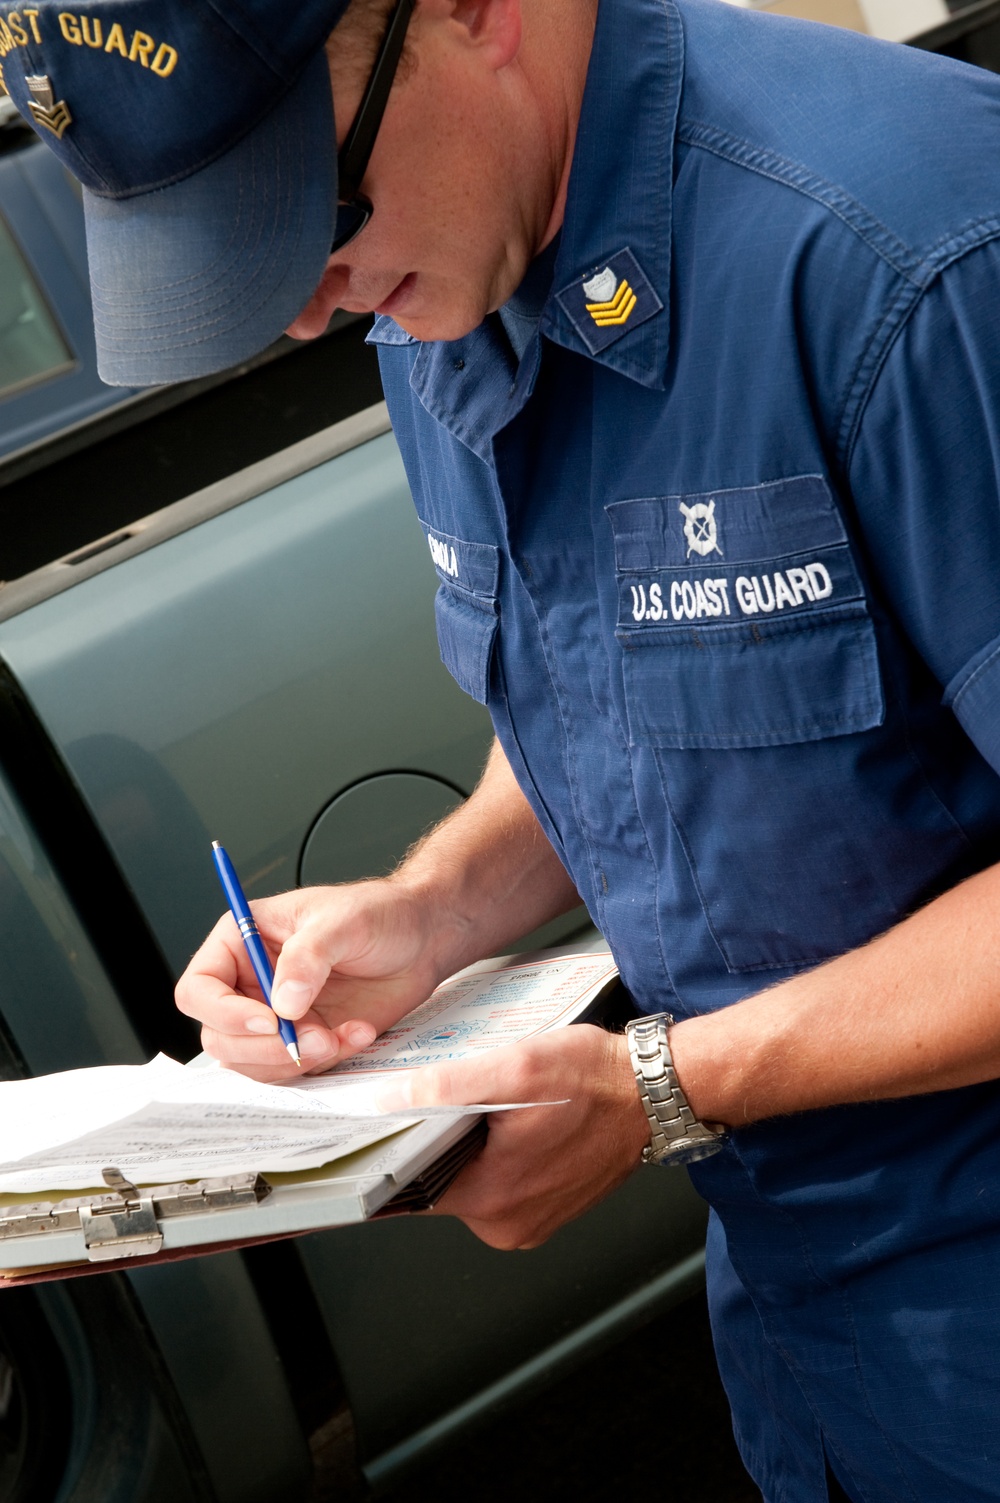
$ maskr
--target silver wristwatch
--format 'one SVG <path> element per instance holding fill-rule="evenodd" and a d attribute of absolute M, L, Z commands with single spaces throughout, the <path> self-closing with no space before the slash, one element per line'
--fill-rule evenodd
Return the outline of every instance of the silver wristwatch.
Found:
<path fill-rule="evenodd" d="M 724 1129 L 706 1124 L 695 1117 L 677 1080 L 668 1043 L 668 1030 L 674 1020 L 668 1013 L 662 1013 L 631 1020 L 626 1025 L 626 1037 L 640 1097 L 649 1121 L 651 1140 L 641 1153 L 643 1163 L 688 1163 L 707 1157 L 722 1147 L 727 1135 Z"/>

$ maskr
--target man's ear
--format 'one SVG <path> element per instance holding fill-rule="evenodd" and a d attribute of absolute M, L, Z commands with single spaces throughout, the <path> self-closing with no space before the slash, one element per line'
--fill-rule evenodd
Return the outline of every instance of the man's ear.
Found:
<path fill-rule="evenodd" d="M 476 48 L 492 67 L 499 69 L 513 60 L 520 48 L 522 32 L 522 0 L 418 0 L 418 10 L 424 12 L 428 19 L 448 21 L 461 29 L 460 41 Z"/>

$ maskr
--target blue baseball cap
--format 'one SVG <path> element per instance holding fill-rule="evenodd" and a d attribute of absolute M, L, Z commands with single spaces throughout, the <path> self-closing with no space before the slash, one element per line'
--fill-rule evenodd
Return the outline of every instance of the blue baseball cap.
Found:
<path fill-rule="evenodd" d="M 206 375 L 239 363 L 269 345 L 299 313 L 318 285 L 329 255 L 337 207 L 337 145 L 325 42 L 349 0 L 93 0 L 64 9 L 64 0 L 35 0 L 31 6 L 0 15 L 0 79 L 16 106 L 82 185 L 100 377 L 110 385 L 153 385 Z"/>

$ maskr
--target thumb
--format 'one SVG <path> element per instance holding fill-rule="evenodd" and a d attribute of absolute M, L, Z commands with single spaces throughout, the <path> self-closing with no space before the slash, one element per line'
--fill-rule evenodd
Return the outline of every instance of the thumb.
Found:
<path fill-rule="evenodd" d="M 470 1072 L 470 1061 L 450 1061 L 414 1068 L 400 1068 L 388 1079 L 377 1084 L 374 1097 L 377 1110 L 386 1114 L 424 1107 L 440 1107 L 464 1105 L 482 1099 L 476 1092 L 475 1084 L 478 1074 L 474 1064 Z"/>
<path fill-rule="evenodd" d="M 471 1107 L 487 1111 L 511 1111 L 519 1107 L 534 1108 L 568 1105 L 571 1098 L 564 1093 L 546 1091 L 539 1097 L 531 1095 L 530 1082 L 516 1064 L 516 1059 L 505 1066 L 502 1056 L 517 1049 L 514 1045 L 512 1051 L 502 1048 L 489 1051 L 490 1058 L 455 1059 L 419 1067 L 401 1067 L 392 1071 L 390 1077 L 375 1083 L 373 1094 L 375 1110 L 387 1114 L 433 1109 Z M 545 1080 L 539 1076 L 533 1084 L 544 1087 Z"/>
<path fill-rule="evenodd" d="M 294 1021 L 304 1016 L 327 982 L 332 968 L 330 959 L 304 936 L 292 935 L 283 945 L 275 966 L 275 978 L 272 990 L 272 1005 L 275 1013 Z"/>

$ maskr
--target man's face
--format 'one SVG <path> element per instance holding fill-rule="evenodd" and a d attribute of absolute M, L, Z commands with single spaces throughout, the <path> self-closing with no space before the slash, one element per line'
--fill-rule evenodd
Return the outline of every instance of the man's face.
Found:
<path fill-rule="evenodd" d="M 361 189 L 373 204 L 373 217 L 356 239 L 331 257 L 318 289 L 287 332 L 306 339 L 322 333 L 335 309 L 388 314 L 417 339 L 453 339 L 466 334 L 512 294 L 548 234 L 559 179 L 543 120 L 532 118 L 531 93 L 516 58 L 498 68 L 498 50 L 473 43 L 466 25 L 432 2 L 418 5 L 408 32 L 416 63 L 396 78 Z M 355 68 L 346 74 L 334 46 L 330 50 L 338 141 L 343 142 L 366 83 Z"/>

